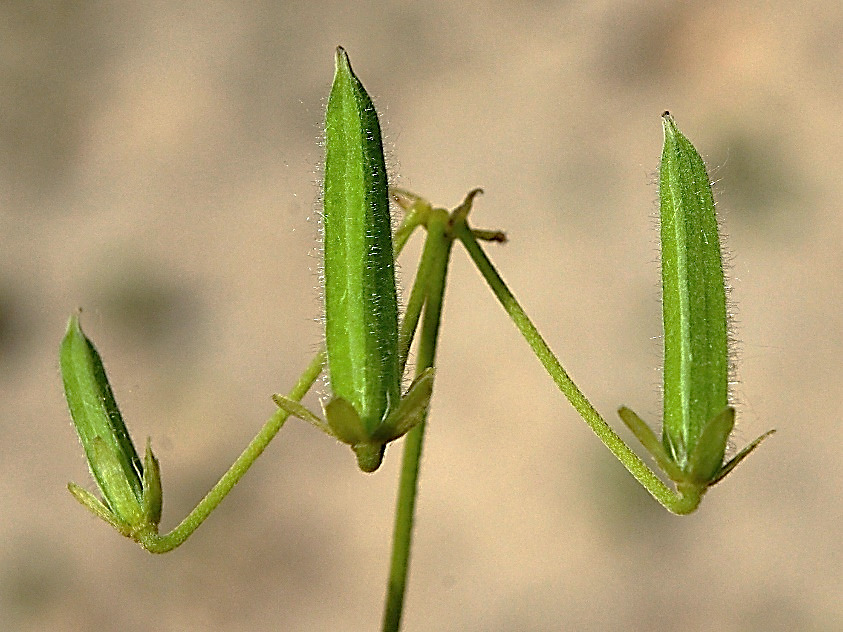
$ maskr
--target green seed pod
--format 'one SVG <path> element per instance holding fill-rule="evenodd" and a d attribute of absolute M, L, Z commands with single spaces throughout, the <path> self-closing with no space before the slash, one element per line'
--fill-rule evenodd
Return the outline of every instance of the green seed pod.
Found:
<path fill-rule="evenodd" d="M 345 50 L 338 48 L 336 54 L 336 72 L 327 107 L 323 226 L 324 230 L 324 286 L 327 362 L 333 396 L 346 400 L 358 414 L 364 431 L 370 435 L 400 399 L 400 379 L 398 345 L 398 316 L 387 180 L 379 123 L 372 101 L 351 68 Z"/>
<path fill-rule="evenodd" d="M 60 352 L 60 362 L 66 397 L 73 422 L 85 452 L 90 470 L 103 496 L 105 504 L 77 485 L 69 484 L 70 492 L 89 509 L 126 535 L 142 530 L 156 530 L 161 514 L 161 485 L 157 462 L 148 444 L 143 466 L 117 406 L 100 357 L 92 343 L 82 332 L 77 314 L 70 319 Z"/>
<path fill-rule="evenodd" d="M 324 253 L 324 286 L 327 365 L 333 397 L 323 404 L 324 421 L 296 401 L 278 394 L 272 396 L 281 409 L 306 421 L 323 432 L 350 446 L 362 471 L 373 472 L 379 468 L 387 444 L 401 437 L 423 421 L 431 398 L 435 370 L 429 368 L 420 373 L 402 398 L 396 287 L 387 179 L 379 124 L 372 101 L 351 68 L 345 51 L 340 46 L 336 53 L 336 70 L 326 112 L 326 155 L 323 209 Z"/>
<path fill-rule="evenodd" d="M 664 397 L 663 444 L 670 458 L 684 471 L 707 426 L 718 418 L 720 427 L 734 415 L 721 416 L 728 405 L 729 359 L 726 301 L 720 242 L 711 185 L 703 160 L 688 139 L 678 130 L 672 117 L 666 111 L 663 116 L 664 146 L 660 169 L 660 196 L 664 345 Z M 718 469 L 722 462 L 725 439 L 722 432 L 706 432 L 706 438 L 718 437 L 723 445 L 706 447 L 706 451 L 717 451 L 702 460 L 709 464 L 716 460 Z"/>
<path fill-rule="evenodd" d="M 664 347 L 664 415 L 661 442 L 650 427 L 629 408 L 621 407 L 617 412 L 667 476 L 676 483 L 679 496 L 672 500 L 659 499 L 675 513 L 688 513 L 696 508 L 705 490 L 724 478 L 773 431 L 765 433 L 742 450 L 727 463 L 723 463 L 728 440 L 734 426 L 735 411 L 728 403 L 729 362 L 726 300 L 721 251 L 711 185 L 702 159 L 688 139 L 678 130 L 672 117 L 667 111 L 663 115 L 664 145 L 660 169 L 660 198 Z"/>

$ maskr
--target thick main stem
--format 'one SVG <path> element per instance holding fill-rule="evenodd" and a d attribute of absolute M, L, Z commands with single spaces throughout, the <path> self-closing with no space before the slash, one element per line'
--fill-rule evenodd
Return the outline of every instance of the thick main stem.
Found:
<path fill-rule="evenodd" d="M 424 421 L 406 435 L 402 463 L 396 507 L 391 560 L 382 630 L 386 632 L 398 632 L 400 626 L 408 573 L 419 471 L 426 421 Z M 434 364 L 442 310 L 448 262 L 453 240 L 446 234 L 447 213 L 433 213 L 427 225 L 428 233 L 420 267 L 428 270 L 428 281 L 421 335 L 419 342 L 416 371 L 417 375 Z"/>

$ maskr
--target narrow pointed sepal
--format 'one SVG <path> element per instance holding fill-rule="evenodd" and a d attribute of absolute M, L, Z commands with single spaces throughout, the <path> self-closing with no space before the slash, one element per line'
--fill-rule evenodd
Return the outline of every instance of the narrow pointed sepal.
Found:
<path fill-rule="evenodd" d="M 335 434 L 325 422 L 299 402 L 279 394 L 275 394 L 271 397 L 278 407 L 289 415 L 296 417 L 309 423 L 326 434 L 335 438 L 337 438 Z"/>
<path fill-rule="evenodd" d="M 124 522 L 107 507 L 102 501 L 85 489 L 70 481 L 67 486 L 68 490 L 74 498 L 94 515 L 103 520 L 124 536 L 130 536 L 132 528 Z"/>
<path fill-rule="evenodd" d="M 741 462 L 761 444 L 761 442 L 774 433 L 776 429 L 771 429 L 760 436 L 746 447 L 721 468 L 715 477 L 710 481 L 709 486 L 713 486 L 722 480 Z"/>
<path fill-rule="evenodd" d="M 722 466 L 728 439 L 734 427 L 735 411 L 733 407 L 729 406 L 709 420 L 704 426 L 696 444 L 689 456 L 686 472 L 687 482 L 708 486 L 717 475 Z"/>
<path fill-rule="evenodd" d="M 414 381 L 394 412 L 379 426 L 373 434 L 373 438 L 382 440 L 387 442 L 396 440 L 404 435 L 424 420 L 427 412 L 432 394 L 435 373 L 435 369 L 431 367 L 421 373 Z"/>
<path fill-rule="evenodd" d="M 648 424 L 641 419 L 634 411 L 626 407 L 621 407 L 618 411 L 619 416 L 633 433 L 643 446 L 669 478 L 674 481 L 682 481 L 684 477 L 682 470 L 671 460 L 662 443 Z"/>
<path fill-rule="evenodd" d="M 144 520 L 147 526 L 153 527 L 156 531 L 162 515 L 163 493 L 160 475 L 160 465 L 151 448 L 151 440 L 147 439 L 144 463 L 142 505 Z"/>

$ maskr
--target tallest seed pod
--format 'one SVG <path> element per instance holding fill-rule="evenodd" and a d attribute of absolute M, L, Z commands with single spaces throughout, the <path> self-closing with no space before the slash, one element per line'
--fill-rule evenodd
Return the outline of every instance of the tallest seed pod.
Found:
<path fill-rule="evenodd" d="M 282 410 L 300 418 L 352 448 L 360 470 L 374 473 L 382 462 L 387 444 L 398 439 L 423 422 L 432 394 L 434 371 L 431 366 L 419 374 L 402 397 L 398 339 L 398 314 L 387 179 L 380 128 L 372 101 L 351 68 L 345 50 L 337 47 L 335 76 L 328 102 L 326 117 L 326 154 L 323 202 L 323 274 L 325 310 L 327 363 L 332 397 L 323 403 L 324 421 L 291 398 L 276 394 L 272 397 Z"/>
<path fill-rule="evenodd" d="M 328 369 L 332 394 L 349 402 L 359 416 L 364 430 L 369 433 L 374 431 L 401 398 L 398 347 L 398 316 L 387 177 L 379 123 L 373 103 L 351 68 L 346 52 L 339 46 L 336 52 L 336 70 L 326 112 L 326 154 L 323 209 L 324 251 L 324 289 Z"/>

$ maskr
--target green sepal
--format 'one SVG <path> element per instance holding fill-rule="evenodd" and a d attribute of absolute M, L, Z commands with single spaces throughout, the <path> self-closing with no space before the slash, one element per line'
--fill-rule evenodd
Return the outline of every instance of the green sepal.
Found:
<path fill-rule="evenodd" d="M 357 457 L 358 465 L 363 472 L 374 472 L 381 464 L 387 444 L 400 438 L 415 427 L 425 419 L 432 393 L 435 370 L 431 367 L 421 373 L 411 385 L 408 391 L 394 411 L 371 435 L 372 442 L 365 442 L 352 446 Z"/>
<path fill-rule="evenodd" d="M 345 443 L 353 446 L 371 440 L 370 436 L 354 406 L 348 400 L 335 395 L 324 407 L 324 412 L 327 423 L 336 438 Z"/>
<path fill-rule="evenodd" d="M 147 440 L 144 462 L 142 508 L 143 512 L 144 522 L 147 526 L 152 526 L 156 529 L 161 520 L 163 501 L 163 493 L 160 475 L 160 465 L 151 448 L 151 440 Z"/>
<path fill-rule="evenodd" d="M 96 497 L 87 490 L 70 481 L 67 486 L 68 490 L 74 498 L 95 515 L 106 522 L 123 535 L 129 536 L 133 528 L 124 522 Z"/>
<path fill-rule="evenodd" d="M 300 403 L 285 396 L 280 394 L 273 394 L 272 398 L 278 407 L 289 415 L 296 417 L 309 423 L 321 431 L 330 436 L 337 438 L 332 429 L 320 418 Z"/>
<path fill-rule="evenodd" d="M 760 436 L 742 450 L 720 469 L 716 476 L 709 482 L 709 487 L 718 483 L 736 467 L 741 462 L 760 445 L 760 443 L 775 432 L 775 429 L 771 429 Z"/>
<path fill-rule="evenodd" d="M 620 417 L 654 459 L 658 465 L 672 481 L 684 481 L 684 475 L 682 471 L 671 459 L 661 442 L 650 427 L 633 411 L 626 407 L 622 407 L 617 411 Z"/>
<path fill-rule="evenodd" d="M 635 412 L 626 407 L 621 407 L 617 413 L 666 475 L 677 484 L 679 491 L 684 495 L 701 495 L 708 488 L 718 483 L 754 450 L 762 441 L 775 432 L 773 429 L 760 436 L 724 465 L 723 461 L 728 439 L 734 427 L 735 411 L 733 407 L 727 407 L 706 424 L 684 471 L 671 458 L 654 432 Z"/>
<path fill-rule="evenodd" d="M 431 399 L 435 374 L 435 369 L 430 367 L 425 370 L 415 379 L 395 410 L 372 434 L 372 438 L 388 442 L 398 439 L 424 420 Z"/>
<path fill-rule="evenodd" d="M 340 397 L 334 397 L 323 408 L 328 425 L 339 440 L 351 446 L 352 450 L 355 454 L 359 469 L 366 473 L 372 473 L 380 467 L 385 453 L 386 441 L 373 440 L 364 426 L 362 421 L 351 403 Z"/>
<path fill-rule="evenodd" d="M 734 427 L 735 409 L 729 406 L 709 420 L 703 428 L 694 448 L 690 455 L 686 468 L 687 482 L 703 485 L 708 485 L 716 477 L 723 466 L 723 461 L 729 437 Z"/>
<path fill-rule="evenodd" d="M 350 446 L 355 453 L 360 469 L 365 472 L 370 473 L 378 469 L 382 461 L 385 448 L 385 442 L 373 441 L 366 431 L 358 414 L 350 402 L 340 397 L 334 397 L 328 403 L 323 405 L 323 410 L 327 423 L 298 402 L 279 394 L 274 394 L 272 397 L 276 404 L 285 412 L 309 423 L 326 434 Z"/>
<path fill-rule="evenodd" d="M 271 396 L 276 404 L 284 411 L 309 423 L 330 436 L 350 446 L 354 452 L 360 469 L 365 472 L 370 473 L 378 469 L 382 462 L 387 444 L 401 437 L 424 420 L 432 393 L 435 370 L 429 367 L 419 375 L 391 414 L 375 428 L 374 432 L 369 433 L 351 403 L 340 397 L 334 397 L 322 407 L 327 423 L 298 402 L 279 394 Z"/>
<path fill-rule="evenodd" d="M 107 483 L 108 495 L 104 494 L 106 502 L 113 513 L 123 522 L 134 528 L 144 524 L 143 513 L 141 501 L 135 494 L 134 489 L 129 480 L 123 475 L 122 460 L 102 438 L 98 436 L 93 438 L 93 455 L 99 471 Z"/>

